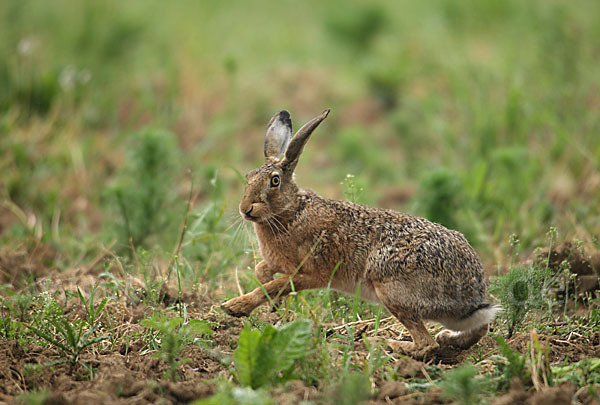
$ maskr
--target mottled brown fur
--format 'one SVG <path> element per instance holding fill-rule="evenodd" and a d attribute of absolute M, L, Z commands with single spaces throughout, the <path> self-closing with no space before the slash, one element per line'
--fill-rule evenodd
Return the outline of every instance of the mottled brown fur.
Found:
<path fill-rule="evenodd" d="M 311 133 L 327 115 L 326 111 L 301 128 L 293 138 L 281 141 L 281 131 L 275 139 L 268 129 L 265 144 L 265 165 L 248 173 L 245 193 L 240 204 L 240 214 L 253 222 L 263 260 L 256 267 L 256 275 L 271 298 L 288 294 L 293 290 L 325 288 L 330 282 L 333 289 L 353 294 L 359 285 L 362 298 L 382 304 L 408 328 L 414 342 L 389 342 L 393 348 L 421 357 L 437 347 L 439 343 L 467 347 L 477 342 L 487 331 L 487 323 L 470 325 L 470 319 L 480 323 L 478 316 L 491 310 L 487 304 L 487 284 L 480 259 L 462 234 L 424 219 L 401 213 L 321 197 L 309 190 L 299 189 L 294 181 L 293 172 L 303 148 Z M 248 315 L 254 308 L 268 301 L 263 289 L 258 288 L 251 292 L 222 304 L 229 313 L 238 316 Z M 444 330 L 434 340 L 423 324 L 422 320 L 435 320 L 460 332 Z M 277 142 L 289 142 L 284 158 L 279 160 Z M 280 123 L 286 123 L 286 111 L 275 115 L 268 124 L 270 129 L 280 116 Z M 273 187 L 273 176 L 279 177 L 280 183 Z M 272 279 L 277 272 L 285 276 Z"/>

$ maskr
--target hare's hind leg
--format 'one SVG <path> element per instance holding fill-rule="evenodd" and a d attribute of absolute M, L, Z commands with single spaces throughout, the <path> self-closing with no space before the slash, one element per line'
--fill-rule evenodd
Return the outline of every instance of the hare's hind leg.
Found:
<path fill-rule="evenodd" d="M 407 329 L 413 339 L 413 342 L 389 340 L 388 345 L 395 351 L 400 351 L 417 358 L 423 358 L 428 356 L 431 352 L 439 347 L 438 343 L 434 340 L 431 334 L 427 330 L 421 319 L 415 315 L 413 311 L 408 306 L 403 304 L 398 298 L 397 293 L 399 289 L 394 282 L 389 283 L 374 283 L 376 293 L 380 301 Z"/>
<path fill-rule="evenodd" d="M 402 352 L 418 359 L 422 359 L 428 356 L 431 352 L 439 347 L 438 343 L 433 338 L 426 328 L 421 320 L 403 319 L 394 314 L 407 329 L 413 338 L 413 342 L 392 340 L 393 339 L 388 340 L 388 344 L 391 349 L 396 352 Z"/>
<path fill-rule="evenodd" d="M 235 316 L 247 316 L 257 307 L 266 302 L 270 299 L 273 300 L 279 297 L 283 297 L 289 294 L 293 291 L 298 291 L 317 288 L 325 288 L 327 284 L 318 279 L 302 274 L 298 274 L 291 277 L 286 275 L 268 282 L 249 293 L 232 299 L 222 304 L 221 307 L 229 314 Z"/>

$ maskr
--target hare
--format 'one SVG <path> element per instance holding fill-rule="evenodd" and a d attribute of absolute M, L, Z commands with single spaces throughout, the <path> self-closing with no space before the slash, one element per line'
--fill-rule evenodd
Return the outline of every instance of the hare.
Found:
<path fill-rule="evenodd" d="M 232 299 L 222 304 L 224 310 L 233 316 L 245 316 L 258 306 L 268 301 L 267 294 L 273 299 L 296 291 L 329 287 L 342 292 L 353 294 L 359 289 L 361 298 L 381 304 L 407 328 L 414 341 L 388 341 L 389 346 L 394 350 L 422 358 L 441 345 L 450 345 L 465 349 L 477 343 L 488 331 L 488 326 L 500 308 L 487 303 L 487 282 L 480 259 L 462 234 L 425 219 L 389 210 L 324 198 L 310 190 L 298 188 L 295 181 L 294 171 L 304 147 L 312 133 L 327 116 L 329 109 L 302 126 L 293 138 L 290 114 L 286 111 L 277 112 L 268 123 L 264 145 L 265 164 L 247 174 L 245 191 L 238 210 L 244 219 L 253 222 L 263 260 L 255 266 L 256 277 L 263 285 L 249 293 Z M 433 338 L 423 324 L 423 320 L 433 320 L 447 327 Z M 276 272 L 284 275 L 274 279 Z"/>

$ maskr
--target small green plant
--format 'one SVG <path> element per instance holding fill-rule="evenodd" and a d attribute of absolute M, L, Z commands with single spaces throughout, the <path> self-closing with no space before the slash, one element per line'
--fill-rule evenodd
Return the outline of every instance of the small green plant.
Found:
<path fill-rule="evenodd" d="M 509 388 L 513 378 L 517 378 L 525 385 L 530 383 L 530 375 L 527 367 L 526 357 L 517 352 L 512 350 L 501 336 L 495 337 L 502 355 L 493 357 L 500 376 L 498 383 L 498 390 L 506 390 Z"/>
<path fill-rule="evenodd" d="M 338 383 L 333 385 L 329 391 L 328 400 L 326 403 L 346 405 L 364 404 L 369 398 L 371 393 L 369 379 L 364 373 L 350 372 L 347 373 L 343 373 Z"/>
<path fill-rule="evenodd" d="M 463 191 L 461 180 L 458 175 L 451 170 L 440 168 L 427 173 L 421 181 L 419 203 L 424 216 L 430 220 L 441 224 L 452 229 L 459 229 L 459 224 L 457 218 L 457 212 L 462 205 Z"/>
<path fill-rule="evenodd" d="M 34 296 L 31 294 L 23 292 L 24 293 L 12 294 L 6 299 L 2 300 L 2 307 L 7 309 L 11 317 L 17 318 L 21 321 L 25 321 L 28 315 L 29 310 L 34 300 Z"/>
<path fill-rule="evenodd" d="M 383 29 L 387 23 L 387 19 L 384 11 L 380 6 L 374 5 L 368 5 L 361 7 L 356 7 L 348 8 L 343 10 L 336 6 L 335 12 L 330 15 L 326 22 L 326 27 L 331 35 L 345 45 L 351 46 L 358 51 L 363 51 L 370 47 L 375 38 Z"/>
<path fill-rule="evenodd" d="M 96 307 L 95 302 L 95 295 L 96 287 L 91 285 L 90 289 L 89 300 L 86 300 L 78 286 L 77 293 L 85 309 L 88 316 L 87 322 L 90 326 L 95 325 L 97 319 L 102 312 L 106 305 L 107 301 L 106 297 L 103 298 L 100 303 Z"/>
<path fill-rule="evenodd" d="M 550 365 L 550 349 L 548 345 L 542 345 L 539 338 L 537 331 L 533 330 L 530 331 L 529 354 L 528 362 L 532 382 L 536 390 L 539 391 L 545 387 L 554 385 L 553 376 Z"/>
<path fill-rule="evenodd" d="M 294 370 L 295 362 L 307 354 L 307 346 L 311 339 L 312 333 L 312 324 L 307 321 L 295 321 L 278 328 L 267 324 L 261 334 L 259 330 L 253 329 L 248 325 L 243 329 L 238 340 L 238 347 L 234 353 L 233 358 L 236 371 L 236 378 L 242 385 L 257 389 L 269 383 L 276 384 L 290 379 Z"/>
<path fill-rule="evenodd" d="M 482 396 L 489 385 L 489 380 L 483 377 L 476 377 L 477 373 L 477 369 L 472 364 L 466 364 L 462 366 L 449 371 L 445 374 L 440 384 L 443 393 L 443 397 L 463 405 L 472 405 L 480 403 Z"/>
<path fill-rule="evenodd" d="M 236 387 L 229 381 L 220 381 L 217 385 L 217 393 L 211 397 L 193 402 L 192 405 L 274 405 L 275 401 L 270 396 L 267 390 L 263 388 L 261 389 L 255 390 L 249 387 Z"/>
<path fill-rule="evenodd" d="M 490 286 L 490 292 L 499 299 L 504 311 L 500 314 L 499 318 L 505 322 L 507 329 L 507 333 L 509 338 L 521 327 L 528 314 L 535 309 L 546 309 L 552 305 L 553 300 L 549 293 L 549 289 L 555 280 L 551 272 L 546 266 L 534 264 L 520 266 L 516 266 L 507 273 L 494 279 Z"/>
<path fill-rule="evenodd" d="M 60 304 L 47 292 L 42 292 L 36 299 L 37 303 L 40 307 L 33 312 L 31 324 L 23 324 L 23 326 L 32 332 L 37 337 L 59 349 L 69 363 L 72 368 L 79 364 L 89 371 L 91 377 L 94 371 L 86 363 L 82 362 L 80 358 L 82 353 L 87 349 L 108 338 L 107 336 L 96 336 L 96 332 L 100 325 L 96 324 L 86 328 L 86 322 L 82 320 L 71 321 L 63 314 L 64 310 Z"/>
<path fill-rule="evenodd" d="M 151 319 L 142 320 L 140 323 L 154 331 L 153 340 L 157 342 L 160 341 L 160 347 L 155 357 L 163 361 L 168 365 L 167 376 L 171 381 L 177 380 L 177 372 L 180 366 L 189 360 L 187 359 L 181 359 L 181 351 L 189 344 L 198 343 L 205 346 L 209 343 L 205 338 L 213 333 L 210 322 L 202 320 L 190 320 L 186 322 L 180 317 L 174 317 L 160 316 L 155 313 Z"/>
<path fill-rule="evenodd" d="M 47 399 L 50 395 L 50 391 L 46 388 L 43 388 L 39 390 L 34 390 L 26 392 L 18 396 L 18 404 L 33 405 L 41 405 L 45 404 Z"/>
<path fill-rule="evenodd" d="M 586 358 L 578 362 L 562 366 L 553 366 L 552 370 L 554 377 L 554 382 L 559 383 L 569 381 L 574 383 L 581 387 L 586 386 L 591 386 L 600 384 L 600 358 Z"/>
<path fill-rule="evenodd" d="M 344 197 L 347 200 L 356 203 L 362 201 L 364 191 L 364 187 L 358 184 L 354 175 L 352 174 L 347 174 L 345 178 L 341 183 L 343 191 Z"/>
<path fill-rule="evenodd" d="M 109 191 L 110 198 L 115 204 L 121 220 L 119 224 L 119 233 L 121 237 L 121 243 L 129 252 L 131 245 L 137 247 L 150 245 L 149 238 L 164 232 L 168 225 L 175 222 L 169 215 L 173 210 L 165 209 L 174 202 L 176 193 L 172 188 L 175 182 L 174 176 L 176 164 L 175 155 L 176 149 L 172 133 L 160 130 L 144 129 L 135 135 L 135 141 L 130 151 L 126 165 L 119 174 L 115 183 Z"/>
<path fill-rule="evenodd" d="M 30 325 L 25 326 L 35 334 L 35 335 L 59 349 L 67 358 L 72 368 L 79 363 L 87 369 L 92 376 L 92 369 L 86 364 L 80 361 L 80 357 L 83 351 L 92 346 L 108 338 L 107 336 L 93 336 L 100 325 L 94 325 L 88 329 L 84 329 L 84 320 L 79 320 L 72 322 L 65 317 L 61 316 L 50 320 L 44 325 L 48 328 L 42 328 Z"/>
<path fill-rule="evenodd" d="M 42 372 L 44 368 L 44 365 L 39 363 L 24 363 L 22 370 L 22 374 L 26 382 L 28 387 L 33 388 L 37 388 L 37 381 Z"/>

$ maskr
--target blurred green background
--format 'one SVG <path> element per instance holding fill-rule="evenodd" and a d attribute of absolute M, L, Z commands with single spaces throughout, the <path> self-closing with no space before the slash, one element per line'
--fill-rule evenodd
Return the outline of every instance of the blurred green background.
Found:
<path fill-rule="evenodd" d="M 131 246 L 167 258 L 175 245 L 192 185 L 195 198 L 183 244 L 188 271 L 198 280 L 228 275 L 233 267 L 253 260 L 251 227 L 239 228 L 236 210 L 244 185 L 240 175 L 262 164 L 262 144 L 266 122 L 277 110 L 290 109 L 296 128 L 326 108 L 333 109 L 329 119 L 315 132 L 299 164 L 297 182 L 327 197 L 344 198 L 421 215 L 466 233 L 491 270 L 511 260 L 511 234 L 519 237 L 524 253 L 547 243 L 546 232 L 554 225 L 563 239 L 576 239 L 597 249 L 600 226 L 600 7 L 599 1 L 438 0 L 425 2 L 374 1 L 182 2 L 147 1 L 33 1 L 5 0 L 0 5 L 0 241 L 6 246 L 30 246 L 41 241 L 57 250 L 49 264 L 58 268 L 74 265 L 106 245 L 126 255 Z"/>

